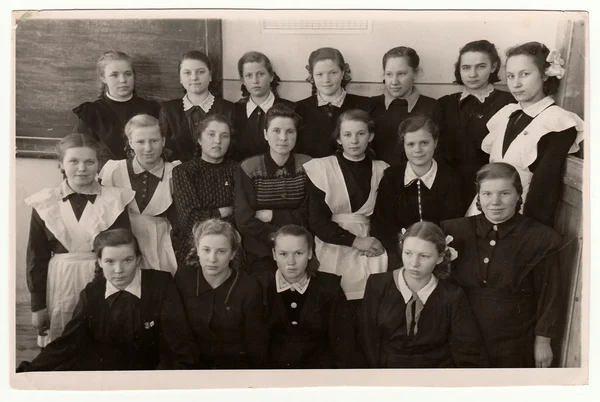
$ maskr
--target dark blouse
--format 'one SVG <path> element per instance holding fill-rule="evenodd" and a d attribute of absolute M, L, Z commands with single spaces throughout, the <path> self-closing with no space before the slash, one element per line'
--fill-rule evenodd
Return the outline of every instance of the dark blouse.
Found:
<path fill-rule="evenodd" d="M 235 122 L 234 129 L 236 140 L 236 151 L 233 157 L 236 161 L 241 161 L 249 157 L 259 155 L 269 151 L 269 146 L 265 138 L 264 134 L 266 119 L 266 112 L 262 110 L 259 105 L 248 118 L 246 108 L 248 98 L 243 98 L 234 104 L 235 109 L 234 113 L 235 117 Z M 274 104 L 282 104 L 294 110 L 295 106 L 294 102 L 281 98 L 275 97 Z"/>
<path fill-rule="evenodd" d="M 340 226 L 331 220 L 333 215 L 329 207 L 325 201 L 326 194 L 316 186 L 309 180 L 308 188 L 309 198 L 309 226 L 311 231 L 324 242 L 351 247 L 356 237 L 356 236 Z M 347 159 L 340 153 L 336 154 L 344 178 L 345 184 L 350 200 L 352 211 L 355 212 L 361 208 L 368 199 L 371 189 L 372 167 L 372 161 L 369 157 L 365 157 L 362 161 L 351 161 Z"/>
<path fill-rule="evenodd" d="M 292 153 L 284 165 L 280 168 L 268 153 L 247 159 L 241 164 L 236 173 L 235 210 L 235 220 L 239 231 L 244 237 L 244 248 L 247 253 L 260 257 L 271 255 L 272 242 L 271 235 L 280 227 L 287 224 L 295 224 L 306 227 L 308 223 L 308 205 L 306 189 L 308 178 L 302 165 L 311 159 L 305 155 Z M 262 209 L 273 210 L 273 218 L 268 224 L 255 217 L 255 212 Z"/>
<path fill-rule="evenodd" d="M 337 143 L 333 138 L 333 134 L 338 117 L 345 111 L 352 109 L 361 109 L 367 111 L 369 110 L 369 99 L 365 97 L 351 94 L 346 94 L 343 104 L 340 108 L 332 106 L 331 104 L 319 107 L 316 95 L 304 99 L 296 103 L 296 112 L 303 118 L 303 128 L 299 134 L 297 143 L 295 148 L 295 152 L 305 154 L 315 158 L 328 156 L 333 154 L 338 147 Z"/>
<path fill-rule="evenodd" d="M 404 99 L 394 99 L 387 110 L 385 107 L 385 95 L 381 95 L 370 98 L 371 105 L 369 111 L 375 123 L 375 135 L 371 145 L 376 155 L 376 159 L 383 160 L 392 166 L 396 166 L 406 161 L 404 150 L 398 141 L 398 125 L 409 117 L 420 115 L 427 116 L 439 125 L 441 120 L 441 110 L 437 100 L 423 95 L 419 95 L 417 102 L 409 114 L 408 109 L 408 102 Z"/>
<path fill-rule="evenodd" d="M 318 271 L 312 278 L 304 295 L 290 289 L 278 294 L 274 272 L 261 274 L 258 278 L 263 290 L 263 298 L 266 308 L 267 323 L 270 335 L 270 368 L 315 369 L 346 368 L 355 366 L 356 345 L 353 325 L 346 298 L 340 286 L 340 276 Z"/>
<path fill-rule="evenodd" d="M 398 271 L 394 271 L 370 275 L 367 281 L 365 293 L 359 312 L 359 338 L 370 368 L 439 368 L 456 367 L 463 368 L 488 367 L 487 353 L 467 299 L 462 289 L 439 279 L 438 284 L 425 303 L 418 322 L 418 330 L 416 334 L 407 335 L 406 312 L 406 303 L 396 283 Z"/>
<path fill-rule="evenodd" d="M 452 275 L 454 280 L 464 288 L 487 347 L 493 367 L 534 367 L 533 346 L 536 335 L 552 338 L 559 336 L 559 321 L 562 309 L 560 297 L 560 270 L 558 251 L 561 244 L 560 236 L 551 228 L 517 213 L 508 221 L 495 225 L 489 222 L 483 214 L 465 218 L 460 218 L 442 222 L 441 226 L 445 233 L 453 236 L 454 240 L 450 245 L 458 251 L 458 257 L 453 263 Z"/>
<path fill-rule="evenodd" d="M 88 284 L 82 292 L 72 317 L 61 336 L 52 342 L 31 362 L 22 362 L 16 371 L 89 370 L 133 370 L 180 369 L 193 368 L 193 358 L 198 352 L 177 290 L 170 273 L 153 270 L 141 270 L 141 299 L 125 291 L 120 291 L 105 299 L 106 279 L 97 279 Z"/>
<path fill-rule="evenodd" d="M 215 96 L 214 102 L 208 113 L 205 113 L 199 106 L 195 106 L 184 112 L 182 98 L 173 99 L 162 103 L 159 120 L 162 134 L 166 137 L 166 143 L 165 147 L 173 152 L 168 158 L 169 161 L 178 160 L 184 162 L 192 160 L 197 143 L 194 139 L 193 133 L 195 129 L 202 120 L 209 115 L 220 114 L 226 117 L 233 123 L 234 109 L 233 103 Z M 235 147 L 235 137 L 233 137 L 228 151 L 228 155 L 232 154 Z"/>
<path fill-rule="evenodd" d="M 148 114 L 156 118 L 159 117 L 160 106 L 158 102 L 151 100 L 145 99 L 134 94 L 132 98 L 128 101 L 124 102 L 113 101 L 104 94 L 94 102 L 86 102 L 73 109 L 79 120 L 78 124 L 75 128 L 75 132 L 93 135 L 101 142 L 102 148 L 99 157 L 102 165 L 108 160 L 126 159 L 127 155 L 126 150 L 127 144 L 124 132 L 124 128 L 127 122 L 134 116 L 140 114 Z"/>
<path fill-rule="evenodd" d="M 201 351 L 199 356 L 192 356 L 198 360 L 200 365 L 209 368 L 225 369 L 262 368 L 266 367 L 268 334 L 264 319 L 261 287 L 253 278 L 244 272 L 233 269 L 229 278 L 214 290 L 205 280 L 200 266 L 196 259 L 192 264 L 180 266 L 175 276 L 175 281 L 181 295 L 187 316 Z"/>
<path fill-rule="evenodd" d="M 471 95 L 460 101 L 461 92 L 444 96 L 438 100 L 441 107 L 442 117 L 440 129 L 440 141 L 437 146 L 444 159 L 461 176 L 461 197 L 465 203 L 462 213 L 466 212 L 469 203 L 474 197 L 476 192 L 475 179 L 476 172 L 484 165 L 489 163 L 489 155 L 481 149 L 483 139 L 489 133 L 486 125 L 490 118 L 506 105 L 517 102 L 510 93 L 496 89 L 481 103 L 478 99 Z"/>

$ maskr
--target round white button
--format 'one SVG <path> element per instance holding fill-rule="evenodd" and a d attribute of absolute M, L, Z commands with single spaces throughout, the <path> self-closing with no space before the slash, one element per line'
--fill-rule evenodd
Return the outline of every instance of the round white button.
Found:
<path fill-rule="evenodd" d="M 498 230 L 498 226 L 497 225 L 493 225 L 493 230 L 496 231 Z"/>
<path fill-rule="evenodd" d="M 296 325 L 299 323 L 295 321 L 292 321 L 291 323 L 292 325 Z"/>
<path fill-rule="evenodd" d="M 485 258 L 484 258 L 483 262 L 487 264 L 488 262 L 489 264 L 489 258 L 487 257 Z"/>
<path fill-rule="evenodd" d="M 297 307 L 297 303 L 293 302 L 292 302 L 290 306 L 292 307 L 290 308 L 296 308 Z"/>
<path fill-rule="evenodd" d="M 495 246 L 496 245 L 496 241 L 495 240 L 491 240 L 490 243 L 491 246 Z"/>

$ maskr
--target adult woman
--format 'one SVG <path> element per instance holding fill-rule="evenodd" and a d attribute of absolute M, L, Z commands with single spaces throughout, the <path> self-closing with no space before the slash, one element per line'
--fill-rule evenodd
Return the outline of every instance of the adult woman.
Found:
<path fill-rule="evenodd" d="M 492 163 L 481 168 L 476 177 L 477 191 L 477 205 L 483 214 L 441 222 L 444 232 L 455 238 L 452 244 L 459 254 L 453 265 L 453 277 L 465 290 L 488 351 L 492 367 L 550 367 L 553 355 L 549 341 L 558 335 L 559 307 L 559 270 L 558 251 L 561 243 L 559 235 L 550 227 L 517 213 L 522 201 L 523 188 L 517 169 L 506 163 Z"/>

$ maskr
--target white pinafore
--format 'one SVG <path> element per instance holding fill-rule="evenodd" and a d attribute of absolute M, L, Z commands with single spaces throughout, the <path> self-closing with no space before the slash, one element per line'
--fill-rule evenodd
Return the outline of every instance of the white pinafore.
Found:
<path fill-rule="evenodd" d="M 170 182 L 173 168 L 178 165 L 165 161 L 163 178 L 159 183 L 149 203 L 141 214 L 135 199 L 129 203 L 128 208 L 132 230 L 138 241 L 143 259 L 140 268 L 166 271 L 174 275 L 177 269 L 177 263 L 170 235 L 173 227 L 165 217 L 158 216 L 166 211 L 173 202 Z M 121 187 L 131 189 L 131 183 L 128 173 L 126 160 L 109 160 L 104 166 L 99 176 L 103 185 Z"/>
<path fill-rule="evenodd" d="M 48 229 L 66 249 L 69 253 L 57 253 L 52 256 L 49 262 L 47 280 L 47 297 L 46 306 L 50 319 L 50 327 L 45 342 L 47 344 L 61 335 L 65 326 L 71 318 L 81 292 L 94 276 L 96 257 L 92 250 L 96 235 L 110 227 L 124 210 L 126 206 L 134 197 L 134 192 L 126 189 L 102 187 L 94 203 L 87 203 L 79 221 L 78 222 L 68 199 L 63 202 L 59 188 L 42 190 L 24 201 L 36 210 Z"/>
<path fill-rule="evenodd" d="M 332 221 L 336 222 L 339 226 L 357 236 L 369 236 L 370 220 L 375 204 L 378 186 L 384 171 L 389 165 L 382 161 L 376 160 L 372 161 L 371 191 L 365 204 L 356 212 L 352 212 L 350 199 L 343 175 L 336 156 L 314 159 L 302 165 L 313 184 L 325 193 L 325 201 L 332 212 Z M 327 243 L 315 236 L 315 252 L 320 264 L 320 271 L 341 275 L 341 285 L 348 300 L 362 299 L 364 294 L 367 279 L 370 274 L 383 272 L 387 271 L 388 257 L 386 253 L 376 257 L 361 256 L 359 250 L 349 247 Z"/>
<path fill-rule="evenodd" d="M 482 142 L 482 150 L 490 155 L 490 163 L 499 162 L 508 163 L 515 167 L 519 174 L 523 188 L 522 198 L 524 203 L 528 193 L 533 174 L 528 168 L 537 158 L 537 144 L 543 136 L 551 132 L 560 132 L 575 127 L 577 131 L 577 136 L 568 153 L 573 153 L 579 150 L 579 143 L 583 138 L 584 122 L 576 114 L 567 111 L 556 105 L 551 97 L 547 97 L 538 102 L 541 107 L 548 106 L 540 112 L 522 132 L 518 134 L 502 156 L 502 150 L 505 134 L 510 115 L 515 111 L 522 108 L 517 104 L 509 104 L 496 113 L 487 123 L 489 133 Z M 476 206 L 476 196 L 465 215 L 472 216 L 480 213 Z"/>

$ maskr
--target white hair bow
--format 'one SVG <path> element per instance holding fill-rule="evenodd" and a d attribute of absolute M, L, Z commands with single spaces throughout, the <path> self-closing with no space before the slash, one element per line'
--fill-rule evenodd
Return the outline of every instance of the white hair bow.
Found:
<path fill-rule="evenodd" d="M 546 76 L 556 76 L 559 80 L 563 78 L 566 70 L 562 67 L 565 63 L 560 54 L 557 50 L 553 50 L 547 55 L 546 62 L 550 63 L 549 67 L 545 71 Z"/>
<path fill-rule="evenodd" d="M 445 239 L 446 245 L 446 250 L 449 251 L 450 255 L 450 260 L 453 261 L 458 257 L 458 253 L 454 248 L 449 246 L 449 242 L 450 243 L 454 240 L 452 236 L 448 235 Z"/>

